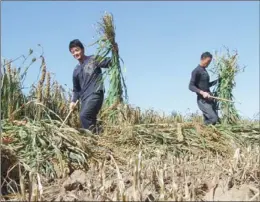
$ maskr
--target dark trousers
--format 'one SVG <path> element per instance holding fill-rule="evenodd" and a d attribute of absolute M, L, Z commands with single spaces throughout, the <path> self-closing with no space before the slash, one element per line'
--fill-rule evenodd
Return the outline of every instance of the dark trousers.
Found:
<path fill-rule="evenodd" d="M 104 94 L 103 91 L 99 91 L 94 93 L 85 100 L 82 102 L 80 115 L 80 119 L 82 127 L 85 129 L 91 130 L 93 133 L 97 133 L 96 124 L 97 120 L 97 116 L 102 106 L 104 98 Z"/>
<path fill-rule="evenodd" d="M 206 100 L 202 98 L 199 98 L 197 101 L 198 106 L 199 108 L 202 112 L 204 117 L 204 121 L 205 125 L 211 125 L 209 124 L 215 125 L 219 120 L 218 114 L 216 109 L 215 104 L 214 102 L 210 100 Z"/>

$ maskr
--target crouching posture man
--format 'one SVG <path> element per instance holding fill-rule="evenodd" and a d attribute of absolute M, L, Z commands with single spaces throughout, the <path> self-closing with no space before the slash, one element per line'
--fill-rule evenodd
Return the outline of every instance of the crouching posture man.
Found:
<path fill-rule="evenodd" d="M 74 40 L 69 43 L 69 49 L 74 58 L 80 62 L 76 66 L 73 73 L 73 94 L 72 101 L 70 105 L 70 109 L 73 110 L 75 106 L 77 100 L 79 99 L 81 100 L 81 104 L 80 119 L 82 127 L 91 131 L 96 134 L 96 126 L 97 116 L 102 106 L 104 98 L 104 88 L 102 79 L 102 72 L 101 68 L 108 68 L 112 59 L 107 58 L 101 62 L 98 61 L 95 56 L 86 56 L 83 44 L 77 39 Z"/>
<path fill-rule="evenodd" d="M 219 121 L 219 118 L 216 110 L 214 101 L 211 97 L 210 87 L 214 86 L 220 79 L 210 82 L 210 77 L 206 69 L 208 67 L 212 60 L 212 55 L 208 52 L 204 52 L 201 56 L 200 64 L 192 71 L 191 77 L 189 85 L 189 90 L 196 93 L 197 95 L 197 103 L 199 108 L 202 112 L 204 117 L 204 123 L 207 125 L 211 124 L 214 125 Z"/>

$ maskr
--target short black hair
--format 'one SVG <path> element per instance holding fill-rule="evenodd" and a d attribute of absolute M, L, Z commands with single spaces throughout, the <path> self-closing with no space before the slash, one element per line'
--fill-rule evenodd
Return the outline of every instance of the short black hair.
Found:
<path fill-rule="evenodd" d="M 203 54 L 202 52 L 201 59 L 208 58 L 208 57 L 212 59 L 212 57 L 213 57 L 211 53 L 207 52 L 204 52 Z"/>
<path fill-rule="evenodd" d="M 84 47 L 81 41 L 77 39 L 72 40 L 69 44 L 69 52 L 72 48 L 77 47 L 78 47 L 82 49 L 83 51 L 84 49 Z"/>

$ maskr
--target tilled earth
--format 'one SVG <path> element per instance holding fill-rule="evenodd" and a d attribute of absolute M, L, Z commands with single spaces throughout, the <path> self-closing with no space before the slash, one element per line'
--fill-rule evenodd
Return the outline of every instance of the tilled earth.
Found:
<path fill-rule="evenodd" d="M 164 200 L 177 201 L 192 201 L 196 200 L 201 201 L 246 201 L 251 200 L 255 201 L 260 200 L 259 193 L 260 170 L 256 160 L 257 156 L 249 158 L 244 155 L 228 160 L 207 157 L 201 158 L 191 156 L 187 159 L 174 158 L 169 155 L 165 158 L 157 157 L 150 159 L 144 159 L 141 153 L 133 158 L 126 159 L 129 163 L 126 165 L 118 165 L 116 161 L 112 156 L 106 159 L 102 162 L 92 164 L 87 172 L 80 170 L 75 170 L 71 175 L 64 179 L 59 180 L 54 184 L 47 186 L 44 190 L 43 199 L 53 201 L 88 201 L 92 200 L 105 201 L 125 200 L 146 201 Z"/>

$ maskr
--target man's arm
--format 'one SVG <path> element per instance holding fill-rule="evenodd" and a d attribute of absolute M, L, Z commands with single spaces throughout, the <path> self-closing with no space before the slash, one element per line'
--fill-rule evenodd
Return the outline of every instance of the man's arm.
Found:
<path fill-rule="evenodd" d="M 217 79 L 209 83 L 209 87 L 211 87 L 215 85 L 219 82 L 220 82 L 221 78 L 220 78 L 218 79 Z"/>
<path fill-rule="evenodd" d="M 97 67 L 102 68 L 107 68 L 111 65 L 112 59 L 110 57 L 102 58 L 100 57 L 102 56 L 97 56 L 96 59 L 97 64 L 96 62 L 97 66 Z"/>
<path fill-rule="evenodd" d="M 191 77 L 189 85 L 189 90 L 196 93 L 200 93 L 202 91 L 196 87 L 196 84 L 199 78 L 199 71 L 198 73 L 197 69 L 196 69 L 192 71 Z"/>
<path fill-rule="evenodd" d="M 75 73 L 75 71 L 74 69 L 73 76 L 73 91 L 72 102 L 74 102 L 74 103 L 79 99 L 80 95 L 79 96 L 81 89 L 79 82 L 78 77 Z"/>
<path fill-rule="evenodd" d="M 101 57 L 100 56 L 96 56 L 97 64 L 98 67 L 103 68 L 109 68 L 109 67 L 112 63 L 112 58 L 110 57 L 103 58 L 101 62 L 100 59 L 101 61 Z M 112 47 L 113 47 L 113 49 L 114 53 L 118 55 L 119 50 L 118 45 L 116 42 Z"/>

